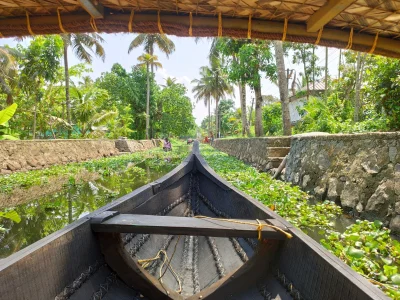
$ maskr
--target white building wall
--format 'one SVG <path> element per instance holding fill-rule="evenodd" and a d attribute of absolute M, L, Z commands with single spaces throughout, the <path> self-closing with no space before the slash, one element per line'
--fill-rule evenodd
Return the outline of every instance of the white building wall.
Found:
<path fill-rule="evenodd" d="M 298 108 L 300 108 L 304 106 L 306 99 L 304 98 L 300 98 L 302 99 L 298 99 L 292 102 L 289 102 L 289 109 L 291 122 L 294 123 L 300 120 L 301 118 L 297 109 Z"/>

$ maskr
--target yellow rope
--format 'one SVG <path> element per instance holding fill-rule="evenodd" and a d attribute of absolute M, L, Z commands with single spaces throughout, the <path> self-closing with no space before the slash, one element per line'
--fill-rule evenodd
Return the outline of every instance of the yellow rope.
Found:
<path fill-rule="evenodd" d="M 318 45 L 322 36 L 323 28 L 323 27 L 319 30 L 318 34 L 317 39 L 315 43 L 315 45 Z"/>
<path fill-rule="evenodd" d="M 222 16 L 221 12 L 219 12 L 218 17 L 218 37 L 222 37 Z"/>
<path fill-rule="evenodd" d="M 34 34 L 31 28 L 29 14 L 30 13 L 26 12 L 27 24 L 27 28 L 30 35 L 34 35 Z"/>
<path fill-rule="evenodd" d="M 189 15 L 189 24 L 190 22 L 189 31 L 189 36 L 192 36 L 192 25 L 193 21 L 192 12 L 190 12 Z"/>
<path fill-rule="evenodd" d="M 158 27 L 160 34 L 164 34 L 161 24 L 160 17 L 160 11 L 158 11 Z"/>
<path fill-rule="evenodd" d="M 98 29 L 96 25 L 95 20 L 93 17 L 91 17 L 90 22 L 90 24 L 93 30 L 97 33 L 98 31 Z"/>
<path fill-rule="evenodd" d="M 353 41 L 353 37 L 354 29 L 352 26 L 350 33 L 348 43 L 345 49 L 351 49 L 352 47 Z"/>
<path fill-rule="evenodd" d="M 374 42 L 372 46 L 372 47 L 368 53 L 371 54 L 373 54 L 377 45 L 378 37 L 379 37 L 379 33 L 378 31 L 375 37 Z"/>
<path fill-rule="evenodd" d="M 292 238 L 291 234 L 279 228 L 279 227 L 268 224 L 262 224 L 257 218 L 257 223 L 246 222 L 242 221 L 229 219 L 215 218 L 198 215 L 194 218 L 206 219 L 222 221 L 240 224 L 247 225 L 257 226 L 258 235 L 258 239 L 261 240 L 263 227 L 267 227 L 272 228 L 282 233 L 288 238 Z"/>
<path fill-rule="evenodd" d="M 132 31 L 132 26 L 134 14 L 134 9 L 132 9 L 131 12 L 128 25 L 128 29 L 131 34 Z"/>
<path fill-rule="evenodd" d="M 179 277 L 171 265 L 171 262 L 176 251 L 177 246 L 181 236 L 179 236 L 175 245 L 174 250 L 172 254 L 171 259 L 169 259 L 167 254 L 165 250 L 160 250 L 155 257 L 147 259 L 142 259 L 137 261 L 143 268 L 147 268 L 150 264 L 150 262 L 152 262 L 156 260 L 161 259 L 161 253 L 164 257 L 164 258 L 161 266 L 159 272 L 159 279 L 162 284 L 162 278 L 165 274 L 168 269 L 169 269 L 175 278 L 178 283 L 179 287 L 179 289 L 175 292 L 181 293 L 182 291 L 182 284 Z M 166 262 L 168 262 L 167 266 L 164 272 L 162 272 L 163 269 Z"/>
<path fill-rule="evenodd" d="M 58 7 L 57 11 L 59 26 L 60 29 L 62 33 L 68 33 L 63 27 L 60 14 L 60 13 L 59 9 L 60 10 Z"/>
<path fill-rule="evenodd" d="M 288 24 L 288 18 L 285 18 L 284 23 L 283 34 L 282 39 L 282 41 L 283 43 L 286 39 Z"/>
<path fill-rule="evenodd" d="M 250 13 L 248 23 L 248 28 L 247 39 L 251 39 L 252 22 L 252 16 Z"/>

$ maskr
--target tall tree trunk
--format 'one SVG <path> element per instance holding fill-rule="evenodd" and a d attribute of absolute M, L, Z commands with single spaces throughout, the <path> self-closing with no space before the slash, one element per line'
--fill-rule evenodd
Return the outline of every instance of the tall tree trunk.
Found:
<path fill-rule="evenodd" d="M 289 105 L 288 88 L 285 67 L 284 59 L 282 42 L 276 40 L 274 43 L 276 61 L 278 76 L 278 81 L 280 97 L 282 111 L 283 129 L 283 135 L 291 135 L 291 123 L 289 109 Z"/>
<path fill-rule="evenodd" d="M 258 137 L 263 136 L 264 134 L 262 122 L 262 102 L 263 102 L 261 90 L 261 82 L 259 82 L 259 84 L 254 88 L 255 94 L 255 135 Z"/>
<path fill-rule="evenodd" d="M 65 91 L 66 99 L 65 103 L 67 116 L 67 121 L 72 127 L 71 118 L 71 111 L 70 94 L 70 90 L 69 86 L 70 80 L 69 74 L 68 57 L 68 45 L 64 40 L 64 60 L 65 80 Z M 71 130 L 69 127 L 68 132 L 68 138 L 72 137 L 71 136 Z"/>
<path fill-rule="evenodd" d="M 13 104 L 12 90 L 3 77 L 0 76 L 0 85 L 1 89 L 7 96 L 6 102 L 7 106 L 9 106 Z"/>
<path fill-rule="evenodd" d="M 339 60 L 338 75 L 338 81 L 340 80 L 341 72 L 341 61 L 342 51 L 340 48 L 339 53 Z"/>
<path fill-rule="evenodd" d="M 357 55 L 356 76 L 355 90 L 354 103 L 354 122 L 359 122 L 360 109 L 361 107 L 360 94 L 363 74 L 363 70 L 362 66 L 365 56 L 364 54 L 362 58 L 360 51 Z"/>
<path fill-rule="evenodd" d="M 249 136 L 249 128 L 247 120 L 247 116 L 246 97 L 246 87 L 244 83 L 239 83 L 240 100 L 241 110 L 242 130 L 242 136 L 246 136 L 245 135 Z"/>
<path fill-rule="evenodd" d="M 36 131 L 37 115 L 37 100 L 35 97 L 34 111 L 33 128 L 32 135 L 32 139 L 35 139 L 36 137 Z"/>
<path fill-rule="evenodd" d="M 149 124 L 150 118 L 149 114 L 150 106 L 150 77 L 149 68 L 149 64 L 148 62 L 146 66 L 147 68 L 147 91 L 146 108 L 146 139 L 149 139 Z"/>
<path fill-rule="evenodd" d="M 307 72 L 306 65 L 305 50 L 302 50 L 302 60 L 303 64 L 304 76 L 306 81 L 307 93 L 307 101 L 309 98 L 310 93 L 309 78 L 309 74 Z"/>
<path fill-rule="evenodd" d="M 216 132 L 215 137 L 219 138 L 219 115 L 218 108 L 219 100 L 218 95 L 215 100 L 216 102 L 215 119 L 215 128 Z"/>
<path fill-rule="evenodd" d="M 207 137 L 211 132 L 211 100 L 209 100 L 208 103 L 208 117 L 209 115 L 208 122 L 208 132 Z"/>
<path fill-rule="evenodd" d="M 148 100 L 148 113 L 149 115 L 149 111 L 150 95 L 150 84 L 148 79 L 148 96 L 147 94 Z M 154 72 L 154 64 L 152 63 L 150 64 L 151 70 L 151 77 L 153 80 Z M 153 58 L 154 54 L 154 45 L 151 45 L 150 48 L 150 54 Z M 150 139 L 150 135 L 148 134 L 147 133 L 148 137 L 147 135 L 146 139 Z M 151 133 L 151 138 L 153 135 L 153 133 Z M 149 71 L 148 69 L 147 72 Z M 150 116 L 149 117 L 150 119 Z"/>
<path fill-rule="evenodd" d="M 326 47 L 325 60 L 325 96 L 327 99 L 328 95 L 328 47 Z"/>

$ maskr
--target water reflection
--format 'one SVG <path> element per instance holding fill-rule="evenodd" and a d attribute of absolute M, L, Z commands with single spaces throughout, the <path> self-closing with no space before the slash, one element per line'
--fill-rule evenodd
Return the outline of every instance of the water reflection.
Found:
<path fill-rule="evenodd" d="M 147 183 L 154 181 L 173 169 L 174 165 L 160 166 L 156 168 L 151 168 L 144 164 L 138 166 L 144 168 L 146 175 L 138 176 L 134 169 L 126 169 L 118 173 L 103 177 L 95 181 L 82 184 L 72 184 L 68 185 L 61 191 L 15 207 L 15 211 L 21 216 L 21 223 L 16 223 L 10 220 L 1 218 L 0 223 L 3 227 L 7 229 L 5 233 L 0 233 L 0 258 L 4 258 L 17 251 L 60 229 L 95 210 Z"/>

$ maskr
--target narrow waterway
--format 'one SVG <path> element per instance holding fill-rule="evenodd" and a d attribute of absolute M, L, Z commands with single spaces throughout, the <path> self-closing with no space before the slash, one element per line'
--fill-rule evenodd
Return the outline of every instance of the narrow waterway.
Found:
<path fill-rule="evenodd" d="M 44 237 L 62 228 L 76 220 L 134 190 L 161 177 L 174 168 L 174 165 L 160 166 L 156 168 L 149 168 L 143 163 L 136 166 L 143 168 L 146 174 L 138 176 L 134 169 L 129 169 L 106 176 L 101 177 L 97 180 L 80 184 L 71 183 L 66 185 L 62 191 L 39 198 L 24 204 L 19 205 L 14 208 L 21 218 L 21 222 L 17 223 L 7 219 L 0 218 L 0 224 L 7 230 L 0 234 L 0 259 L 8 256 L 22 249 Z"/>

